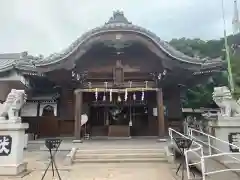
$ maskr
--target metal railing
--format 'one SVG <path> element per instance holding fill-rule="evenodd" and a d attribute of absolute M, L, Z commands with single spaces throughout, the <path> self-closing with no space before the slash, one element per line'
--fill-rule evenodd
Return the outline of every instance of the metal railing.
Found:
<path fill-rule="evenodd" d="M 240 153 L 235 153 L 227 152 L 218 148 L 214 146 L 212 142 L 217 141 L 225 145 L 240 149 L 240 147 L 237 146 L 226 141 L 220 139 L 208 134 L 201 131 L 190 128 L 188 130 L 188 135 L 185 135 L 171 128 L 169 128 L 169 135 L 171 139 L 171 143 L 174 143 L 174 137 L 180 137 L 193 140 L 193 142 L 190 148 L 189 149 L 184 151 L 186 166 L 187 175 L 188 179 L 191 179 L 190 174 L 190 168 L 188 167 L 195 165 L 200 164 L 200 166 L 202 174 L 202 180 L 205 180 L 207 175 L 209 175 L 223 172 L 234 171 L 240 171 L 240 169 L 225 168 L 225 169 L 206 172 L 206 160 L 211 158 L 215 158 L 225 156 L 235 160 L 236 162 L 240 163 L 240 158 L 239 157 L 235 157 L 236 155 L 240 155 Z M 195 155 L 195 156 L 199 158 L 199 161 L 195 159 L 193 163 L 190 163 L 189 153 L 191 153 Z M 207 148 L 207 155 L 204 151 L 205 145 Z M 205 138 L 206 141 L 202 140 Z"/>
<path fill-rule="evenodd" d="M 205 169 L 204 160 L 202 157 L 204 156 L 203 146 L 199 143 L 195 141 L 193 141 L 189 149 L 184 151 L 185 160 L 186 164 L 187 175 L 188 179 L 191 179 L 190 174 L 190 168 L 188 167 L 199 164 L 201 165 L 201 169 Z M 171 144 L 174 144 L 174 137 L 179 137 L 192 140 L 192 138 L 188 136 L 184 135 L 181 133 L 171 128 L 169 128 L 169 135 L 171 140 Z M 196 156 L 198 159 L 199 157 L 199 161 L 193 163 L 189 163 L 189 157 L 188 155 L 190 152 Z"/>
<path fill-rule="evenodd" d="M 217 143 L 223 145 L 223 147 L 230 147 L 230 146 L 235 148 L 240 149 L 240 147 L 218 138 L 208 134 L 201 131 L 190 128 L 188 130 L 188 134 L 189 138 L 193 139 L 194 141 L 199 142 L 203 145 L 202 147 L 203 153 L 201 157 L 202 165 L 201 170 L 202 168 L 202 175 L 203 180 L 205 180 L 206 176 L 209 175 L 223 172 L 234 171 L 240 171 L 240 169 L 233 169 L 229 167 L 225 169 L 206 172 L 206 160 L 208 159 L 222 157 L 224 156 L 231 159 L 235 160 L 235 162 L 240 163 L 240 156 L 236 157 L 236 155 L 240 155 L 240 153 L 230 152 L 226 152 L 226 149 L 223 150 L 213 144 L 217 142 Z M 204 152 L 204 148 L 207 147 L 207 152 L 208 153 Z"/>

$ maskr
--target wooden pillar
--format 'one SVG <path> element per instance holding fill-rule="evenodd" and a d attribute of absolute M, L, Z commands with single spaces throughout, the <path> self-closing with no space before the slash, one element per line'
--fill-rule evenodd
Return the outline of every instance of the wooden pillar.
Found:
<path fill-rule="evenodd" d="M 158 89 L 156 93 L 158 94 L 156 94 L 157 102 L 157 110 L 158 114 L 157 118 L 158 124 L 158 136 L 160 137 L 165 136 L 165 127 L 164 112 L 163 96 L 163 93 L 161 87 L 160 89 Z"/>
<path fill-rule="evenodd" d="M 76 140 L 80 140 L 81 138 L 81 122 L 82 106 L 82 92 L 75 92 L 75 122 L 74 133 Z"/>

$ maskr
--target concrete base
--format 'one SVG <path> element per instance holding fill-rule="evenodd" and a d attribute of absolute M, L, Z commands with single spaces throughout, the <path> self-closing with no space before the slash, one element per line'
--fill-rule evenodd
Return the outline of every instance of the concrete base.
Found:
<path fill-rule="evenodd" d="M 72 148 L 72 149 L 67 155 L 64 161 L 64 164 L 67 165 L 72 165 L 73 161 L 75 157 L 76 151 L 77 153 L 77 148 Z"/>
<path fill-rule="evenodd" d="M 158 139 L 157 142 L 167 142 L 167 139 Z"/>
<path fill-rule="evenodd" d="M 13 123 L 13 121 L 4 120 L 6 121 L 1 121 L 0 124 L 0 134 L 1 138 L 3 137 L 7 137 L 10 139 L 9 142 L 10 150 L 8 154 L 1 154 L 0 159 L 0 175 L 17 175 L 22 172 L 26 171 L 27 163 L 24 163 L 23 158 L 23 152 L 25 141 L 25 129 L 29 128 L 28 124 L 22 123 Z"/>
<path fill-rule="evenodd" d="M 170 163 L 174 163 L 175 159 L 175 157 L 171 148 L 172 147 L 167 146 L 165 147 L 164 148 L 165 152 L 165 156 L 166 156 L 168 162 Z"/>
<path fill-rule="evenodd" d="M 83 141 L 81 140 L 74 140 L 71 142 L 76 143 L 83 143 Z"/>
<path fill-rule="evenodd" d="M 16 165 L 4 165 L 6 166 L 0 165 L 0 175 L 3 176 L 14 176 L 22 173 L 27 170 L 27 163 L 26 162 Z"/>
<path fill-rule="evenodd" d="M 215 137 L 224 141 L 229 142 L 229 137 L 230 133 L 239 133 L 240 135 L 240 117 L 223 117 L 221 116 L 217 118 L 219 119 L 211 122 L 210 126 L 212 130 Z M 229 144 L 217 140 L 210 142 L 212 143 L 214 147 L 215 147 L 222 151 L 220 152 L 216 150 L 215 149 L 215 153 L 221 153 L 223 152 L 228 153 L 232 153 L 230 150 Z M 229 157 L 230 156 L 222 156 L 217 158 L 223 163 L 226 163 L 234 161 L 234 159 Z M 240 159 L 240 155 L 237 155 L 237 153 L 233 156 L 239 159 Z M 236 144 L 238 146 L 239 146 L 239 142 L 238 145 Z"/>

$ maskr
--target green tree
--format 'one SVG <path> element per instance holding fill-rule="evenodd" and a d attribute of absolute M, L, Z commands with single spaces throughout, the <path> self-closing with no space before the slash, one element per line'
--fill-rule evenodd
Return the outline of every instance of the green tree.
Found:
<path fill-rule="evenodd" d="M 240 97 L 240 70 L 239 72 L 240 66 L 240 53 L 238 49 L 231 51 L 231 64 L 233 77 L 235 88 L 234 88 L 235 90 L 234 95 L 237 99 L 238 98 Z M 234 51 L 236 52 L 233 52 Z"/>
<path fill-rule="evenodd" d="M 183 38 L 179 39 L 172 39 L 169 43 L 178 50 L 189 56 L 194 57 L 198 57 L 203 58 L 208 57 L 213 59 L 216 58 L 225 58 L 224 45 L 224 39 L 216 40 L 204 41 L 200 39 L 192 39 Z M 212 96 L 213 88 L 217 86 L 220 86 L 227 85 L 227 74 L 226 72 L 222 72 L 220 73 L 214 74 L 213 76 L 209 77 L 209 80 L 204 84 L 199 84 L 194 87 L 189 89 L 186 94 L 186 98 L 183 101 L 183 106 L 186 107 L 198 108 L 201 107 L 211 107 L 216 106 L 214 102 L 212 100 Z M 230 36 L 228 41 L 232 44 L 237 42 L 234 36 Z M 234 66 L 233 71 L 239 67 L 240 67 L 240 62 L 238 61 L 232 66 Z M 239 78 L 239 85 L 240 83 L 240 72 L 237 73 L 233 75 Z M 240 36 L 236 38 L 238 38 L 240 43 Z"/>

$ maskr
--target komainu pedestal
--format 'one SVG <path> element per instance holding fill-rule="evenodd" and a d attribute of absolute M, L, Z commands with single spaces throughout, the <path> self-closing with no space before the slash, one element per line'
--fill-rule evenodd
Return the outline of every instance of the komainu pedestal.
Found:
<path fill-rule="evenodd" d="M 27 163 L 24 163 L 23 156 L 24 145 L 25 139 L 25 130 L 29 127 L 28 124 L 21 122 L 21 118 L 19 116 L 19 111 L 26 101 L 26 95 L 24 90 L 19 90 L 13 89 L 9 94 L 6 99 L 6 101 L 2 104 L 0 104 L 0 175 L 17 175 L 25 171 L 27 167 Z"/>
<path fill-rule="evenodd" d="M 220 112 L 219 116 L 224 117 L 240 117 L 240 98 L 239 100 L 235 100 L 232 95 L 228 87 L 224 86 L 222 87 L 215 87 L 214 90 L 213 95 L 213 99 L 215 102 L 220 108 Z"/>
<path fill-rule="evenodd" d="M 227 87 L 223 86 L 225 87 L 218 87 L 214 88 L 213 97 L 214 102 L 220 107 L 220 113 L 218 113 L 218 116 L 216 120 L 212 120 L 210 124 L 211 129 L 213 129 L 214 135 L 216 137 L 220 139 L 240 147 L 240 105 L 239 100 L 235 100 L 232 96 L 230 91 Z M 229 146 L 229 144 L 221 142 L 222 141 L 215 141 L 211 143 L 213 143 L 215 147 L 217 147 L 221 152 L 217 151 L 217 153 L 226 152 L 231 152 L 229 153 L 235 152 L 239 152 L 239 149 L 235 147 Z M 221 158 L 224 163 L 232 162 L 233 160 L 234 159 L 227 157 L 229 156 L 222 156 Z M 240 156 L 236 154 L 236 157 L 240 158 Z"/>

